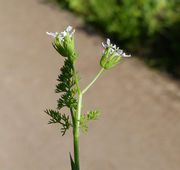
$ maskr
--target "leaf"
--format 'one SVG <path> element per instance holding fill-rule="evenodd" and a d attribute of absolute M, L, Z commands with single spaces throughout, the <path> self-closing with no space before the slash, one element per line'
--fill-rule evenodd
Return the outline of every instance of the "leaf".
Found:
<path fill-rule="evenodd" d="M 76 165 L 73 160 L 71 154 L 72 153 L 68 153 L 70 154 L 71 167 L 72 170 L 79 170 L 76 166 Z"/>
<path fill-rule="evenodd" d="M 91 111 L 87 112 L 87 115 L 83 114 L 81 114 L 80 121 L 80 125 L 82 129 L 82 131 L 86 134 L 87 134 L 88 126 L 86 124 L 88 121 L 93 120 L 98 120 L 98 116 L 100 115 L 100 112 L 97 110 L 93 111 Z"/>
<path fill-rule="evenodd" d="M 100 115 L 100 111 L 96 110 L 95 111 L 91 111 L 87 112 L 88 121 L 89 120 L 98 120 L 98 116 Z"/>
<path fill-rule="evenodd" d="M 50 110 L 45 110 L 45 114 L 46 112 L 51 118 L 49 122 L 47 123 L 49 124 L 58 123 L 62 125 L 61 132 L 63 137 L 65 135 L 66 131 L 67 130 L 72 126 L 73 126 L 69 119 L 69 116 L 64 114 L 62 114 L 57 111 L 52 110 L 48 109 Z"/>

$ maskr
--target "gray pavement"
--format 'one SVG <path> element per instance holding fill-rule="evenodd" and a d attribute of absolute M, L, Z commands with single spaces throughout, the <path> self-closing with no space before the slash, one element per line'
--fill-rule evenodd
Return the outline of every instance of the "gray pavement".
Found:
<path fill-rule="evenodd" d="M 88 31 L 82 21 L 66 11 L 60 10 L 52 5 L 43 3 L 36 0 L 16 0 L 10 1 L 0 0 L 0 170 L 70 170 L 69 154 L 72 150 L 72 138 L 70 130 L 65 137 L 61 137 L 60 133 L 60 129 L 58 125 L 47 125 L 49 117 L 42 112 L 46 108 L 55 108 L 58 95 L 54 94 L 54 90 L 59 69 L 63 62 L 63 58 L 58 55 L 51 45 L 52 39 L 45 34 L 46 31 L 58 32 L 63 31 L 66 26 L 71 25 L 77 29 L 75 35 L 77 50 L 80 54 L 78 62 L 76 66 L 80 71 L 81 83 L 81 87 L 85 87 L 92 79 L 100 69 L 99 65 L 99 61 L 102 51 L 101 42 L 105 39 L 98 35 L 93 31 Z M 84 97 L 84 106 L 83 111 L 91 109 L 99 109 L 102 113 L 99 121 L 90 122 L 88 136 L 81 133 L 80 140 L 80 150 L 81 170 L 180 170 L 180 88 L 178 83 L 165 76 L 146 67 L 142 62 L 135 58 L 130 59 L 124 59 L 122 63 L 114 69 L 105 72 L 88 92 Z"/>

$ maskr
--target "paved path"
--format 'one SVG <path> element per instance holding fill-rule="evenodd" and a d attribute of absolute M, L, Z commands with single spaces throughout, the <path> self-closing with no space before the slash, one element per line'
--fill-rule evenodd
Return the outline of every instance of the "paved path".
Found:
<path fill-rule="evenodd" d="M 99 61 L 102 49 L 101 44 L 102 38 L 92 31 L 87 30 L 81 21 L 66 11 L 59 10 L 51 5 L 42 3 L 36 0 L 16 0 L 10 1 L 0 0 L 0 115 L 0 170 L 70 170 L 69 157 L 68 152 L 72 150 L 71 134 L 69 133 L 64 137 L 60 137 L 59 126 L 47 126 L 48 116 L 42 113 L 45 108 L 54 108 L 56 105 L 56 100 L 58 96 L 54 94 L 54 89 L 59 68 L 63 64 L 63 59 L 54 50 L 51 46 L 52 39 L 44 34 L 47 31 L 62 31 L 67 25 L 71 25 L 76 28 L 76 42 L 77 48 L 81 55 L 77 67 L 80 71 L 80 76 L 82 77 L 81 86 L 84 87 L 95 75 L 99 69 Z M 81 170 L 180 170 L 180 89 L 178 84 L 161 75 L 149 69 L 135 58 L 125 60 L 117 67 L 104 73 L 84 97 L 84 111 L 88 109 L 98 109 L 103 111 L 99 121 L 90 123 L 88 135 L 81 134 L 80 142 L 81 162 Z"/>

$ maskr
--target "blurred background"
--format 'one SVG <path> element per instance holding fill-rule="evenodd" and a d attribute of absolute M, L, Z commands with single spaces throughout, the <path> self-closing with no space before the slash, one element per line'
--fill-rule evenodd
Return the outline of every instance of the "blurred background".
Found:
<path fill-rule="evenodd" d="M 56 108 L 56 101 L 59 96 L 54 93 L 57 77 L 60 72 L 59 68 L 63 65 L 63 58 L 56 53 L 51 44 L 53 39 L 45 34 L 45 32 L 62 32 L 69 24 L 76 29 L 75 38 L 76 48 L 80 55 L 76 65 L 81 80 L 80 84 L 82 89 L 91 81 L 100 69 L 99 62 L 103 49 L 101 43 L 106 41 L 106 37 L 111 38 L 119 47 L 132 54 L 132 58 L 125 59 L 116 67 L 103 73 L 94 85 L 83 98 L 83 112 L 93 109 L 98 109 L 102 113 L 99 120 L 89 123 L 88 135 L 81 133 L 80 138 L 80 158 L 82 170 L 180 170 L 180 85 L 179 81 L 180 73 L 180 52 L 179 48 L 180 34 L 179 30 L 180 24 L 180 4 L 178 0 L 66 0 L 30 0 L 18 0 L 8 1 L 0 0 L 0 103 L 0 170 L 70 170 L 69 152 L 72 152 L 73 148 L 71 130 L 62 138 L 59 125 L 47 125 L 49 118 L 43 111 L 47 108 Z"/>
<path fill-rule="evenodd" d="M 62 7 L 68 9 L 72 11 L 79 16 L 83 17 L 85 21 L 93 25 L 105 35 L 111 37 L 115 41 L 121 43 L 125 48 L 130 49 L 137 54 L 150 66 L 158 69 L 166 71 L 179 78 L 180 74 L 180 52 L 179 48 L 180 42 L 180 4 L 179 0 L 112 0 L 50 0 L 55 1 Z"/>

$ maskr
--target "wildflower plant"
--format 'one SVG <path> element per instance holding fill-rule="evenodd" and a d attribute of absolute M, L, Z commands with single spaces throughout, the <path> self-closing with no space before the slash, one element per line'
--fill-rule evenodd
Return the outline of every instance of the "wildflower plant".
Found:
<path fill-rule="evenodd" d="M 97 120 L 100 113 L 98 110 L 89 111 L 85 114 L 81 114 L 82 104 L 82 97 L 86 92 L 93 84 L 102 73 L 105 70 L 111 69 L 121 61 L 122 57 L 130 57 L 130 55 L 127 55 L 120 49 L 115 45 L 111 44 L 108 38 L 106 44 L 102 43 L 104 49 L 100 63 L 101 68 L 99 72 L 91 82 L 82 90 L 81 89 L 79 83 L 80 78 L 78 77 L 78 73 L 75 69 L 75 63 L 78 57 L 77 52 L 76 54 L 75 47 L 74 38 L 75 28 L 73 31 L 71 26 L 68 26 L 63 32 L 59 33 L 45 32 L 50 36 L 54 38 L 54 40 L 52 44 L 55 49 L 60 55 L 64 57 L 64 64 L 61 68 L 61 73 L 58 77 L 57 81 L 58 81 L 55 92 L 61 94 L 61 95 L 57 102 L 57 110 L 47 109 L 45 111 L 50 117 L 49 124 L 57 123 L 61 125 L 61 130 L 62 136 L 65 135 L 66 131 L 71 128 L 73 129 L 74 156 L 74 158 L 70 155 L 71 166 L 72 170 L 80 170 L 79 155 L 79 129 L 81 128 L 84 133 L 87 133 L 88 128 L 87 123 L 92 120 Z M 66 114 L 61 112 L 64 107 L 68 108 L 71 114 Z"/>

